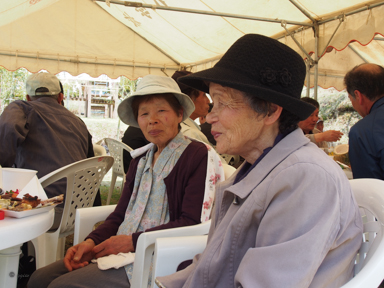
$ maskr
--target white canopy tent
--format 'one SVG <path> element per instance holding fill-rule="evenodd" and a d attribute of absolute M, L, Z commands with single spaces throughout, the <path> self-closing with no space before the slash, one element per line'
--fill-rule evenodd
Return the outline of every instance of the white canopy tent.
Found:
<path fill-rule="evenodd" d="M 356 42 L 366 45 L 378 34 L 384 35 L 384 1 L 336 0 L 315 1 L 311 0 L 190 0 L 186 1 L 174 0 L 150 0 L 133 2 L 105 0 L 1 0 L 0 11 L 0 65 L 9 70 L 13 70 L 24 67 L 33 72 L 44 69 L 54 73 L 66 71 L 73 75 L 86 73 L 94 77 L 105 74 L 112 78 L 123 75 L 133 80 L 147 74 L 172 75 L 175 70 L 185 68 L 194 72 L 212 67 L 233 42 L 246 33 L 258 33 L 275 38 L 297 50 L 306 60 L 313 76 L 308 86 L 319 85 L 325 88 L 332 86 L 342 90 L 342 76 L 352 63 L 363 63 L 362 54 L 366 62 L 380 62 L 382 57 L 382 42 L 377 40 L 365 47 Z M 372 51 L 373 43 L 381 53 L 363 51 L 367 48 Z M 341 56 L 348 52 L 349 56 Z"/>

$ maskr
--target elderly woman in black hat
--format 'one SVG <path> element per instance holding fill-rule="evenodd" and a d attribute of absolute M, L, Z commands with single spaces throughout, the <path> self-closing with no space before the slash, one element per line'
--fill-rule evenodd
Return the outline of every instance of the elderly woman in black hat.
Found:
<path fill-rule="evenodd" d="M 190 98 L 181 92 L 176 82 L 172 78 L 161 76 L 149 75 L 140 80 L 136 92 L 122 102 L 118 108 L 119 117 L 127 124 L 141 129 L 145 137 L 151 144 L 136 150 L 126 176 L 125 186 L 116 208 L 103 224 L 86 237 L 84 241 L 68 250 L 64 259 L 36 271 L 31 278 L 28 287 L 129 287 L 134 265 L 125 263 L 121 266 L 113 260 L 103 257 L 120 253 L 134 252 L 140 234 L 144 231 L 151 231 L 197 224 L 210 214 L 211 203 L 203 206 L 205 198 L 207 170 L 213 168 L 208 160 L 211 152 L 205 144 L 184 137 L 180 130 L 180 122 L 188 118 L 195 108 Z M 92 259 L 97 259 L 97 264 L 90 263 Z M 218 178 L 224 175 L 222 170 Z"/>
<path fill-rule="evenodd" d="M 314 110 L 313 106 L 300 100 L 306 71 L 304 62 L 298 54 L 278 41 L 256 34 L 248 34 L 236 41 L 214 67 L 179 79 L 183 83 L 210 94 L 215 105 L 206 120 L 212 124 L 212 133 L 217 143 L 216 148 L 219 153 L 239 154 L 246 160 L 230 178 L 218 185 L 206 251 L 196 257 L 189 267 L 172 275 L 157 278 L 158 286 L 168 288 L 189 287 L 339 287 L 352 278 L 355 257 L 361 243 L 362 227 L 360 215 L 347 178 L 337 164 L 306 138 L 297 126 L 298 122 L 307 118 Z"/>

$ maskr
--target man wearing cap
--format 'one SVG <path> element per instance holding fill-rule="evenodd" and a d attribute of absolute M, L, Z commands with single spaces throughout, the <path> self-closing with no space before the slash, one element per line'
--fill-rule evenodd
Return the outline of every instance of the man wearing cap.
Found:
<path fill-rule="evenodd" d="M 349 156 L 353 174 L 353 178 L 375 178 L 384 180 L 384 80 L 384 67 L 374 64 L 362 64 L 355 67 L 345 75 L 344 81 L 348 94 L 348 96 L 354 108 L 363 118 L 352 127 L 349 133 Z"/>
<path fill-rule="evenodd" d="M 80 160 L 86 159 L 89 153 L 93 153 L 92 143 L 89 143 L 87 127 L 78 117 L 61 105 L 63 98 L 58 78 L 54 75 L 49 73 L 37 73 L 29 76 L 26 82 L 27 101 L 17 100 L 8 105 L 0 117 L 0 149 L 2 153 L 0 159 L 0 165 L 4 167 L 12 167 L 36 170 L 38 179 L 53 171 L 64 166 Z M 49 198 L 65 193 L 65 182 L 59 181 L 45 188 L 45 192 Z M 61 218 L 56 214 L 54 226 L 58 224 Z M 55 209 L 56 213 L 61 214 L 62 209 Z"/>
<path fill-rule="evenodd" d="M 204 117 L 208 114 L 209 106 L 210 101 L 204 92 L 194 89 L 183 84 L 178 82 L 177 78 L 191 74 L 191 72 L 184 70 L 180 71 L 176 71 L 172 76 L 172 77 L 178 84 L 182 93 L 183 93 L 189 96 L 195 105 L 195 109 L 189 118 L 188 118 L 181 123 L 181 132 L 185 135 L 189 137 L 193 138 L 206 143 L 213 146 L 213 145 L 201 131 L 201 129 L 194 120 L 200 117 Z"/>

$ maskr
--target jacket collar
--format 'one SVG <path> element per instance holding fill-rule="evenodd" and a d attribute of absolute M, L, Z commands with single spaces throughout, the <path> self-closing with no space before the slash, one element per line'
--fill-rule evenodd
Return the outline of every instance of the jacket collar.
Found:
<path fill-rule="evenodd" d="M 183 124 L 187 125 L 186 126 L 200 130 L 201 130 L 200 126 L 193 120 L 191 118 L 187 118 L 187 119 L 183 121 Z"/>
<path fill-rule="evenodd" d="M 232 185 L 238 172 L 244 164 L 240 166 L 234 174 L 227 180 L 219 184 L 219 190 L 230 192 L 242 199 L 246 198 L 267 176 L 277 165 L 296 150 L 310 142 L 308 138 L 303 135 L 302 130 L 298 128 L 286 136 L 262 159 L 258 165 L 251 170 L 246 177 L 242 179 L 239 183 Z"/>
<path fill-rule="evenodd" d="M 384 104 L 384 97 L 380 98 L 372 105 L 372 106 L 370 110 L 369 114 L 373 112 L 371 111 L 373 111 L 378 108 Z"/>

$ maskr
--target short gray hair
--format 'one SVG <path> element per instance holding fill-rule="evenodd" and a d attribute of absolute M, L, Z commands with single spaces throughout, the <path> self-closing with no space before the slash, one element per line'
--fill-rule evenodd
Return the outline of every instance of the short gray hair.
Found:
<path fill-rule="evenodd" d="M 272 103 L 262 99 L 258 98 L 257 96 L 247 92 L 242 92 L 245 99 L 251 108 L 257 113 L 264 117 L 268 115 L 269 113 L 273 112 L 271 108 Z M 283 108 L 283 109 L 279 118 L 279 132 L 283 134 L 287 134 L 294 130 L 298 127 L 298 123 L 300 120 L 300 118 L 294 114 Z"/>

